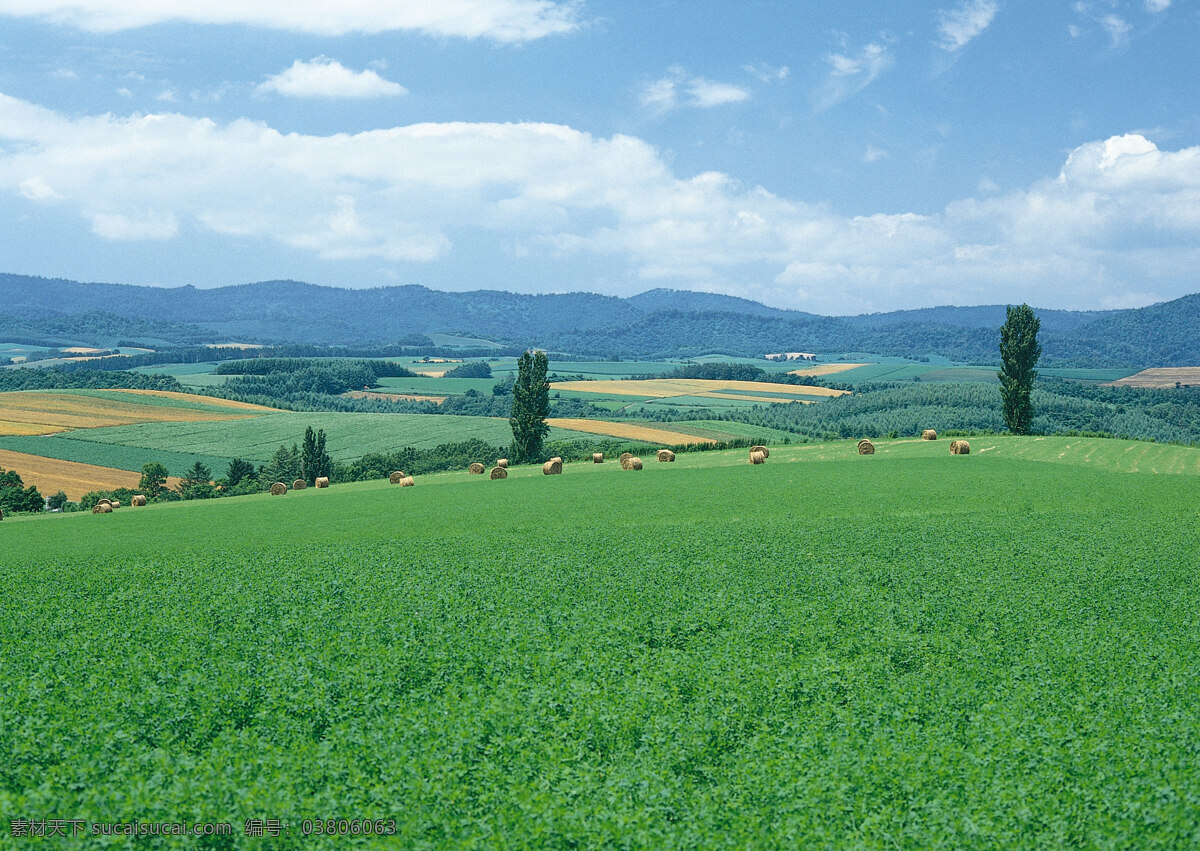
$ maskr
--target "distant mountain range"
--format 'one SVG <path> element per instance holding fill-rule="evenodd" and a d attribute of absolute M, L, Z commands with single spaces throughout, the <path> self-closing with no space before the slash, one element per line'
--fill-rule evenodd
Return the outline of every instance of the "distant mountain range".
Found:
<path fill-rule="evenodd" d="M 997 362 L 997 331 L 1005 316 L 1005 306 L 939 307 L 846 317 L 830 317 L 773 308 L 746 299 L 699 292 L 656 289 L 628 298 L 582 293 L 527 295 L 499 291 L 441 292 L 419 286 L 343 289 L 289 281 L 273 281 L 207 289 L 146 287 L 0 274 L 0 340 L 111 347 L 118 343 L 156 347 L 230 341 L 358 346 L 414 341 L 414 335 L 452 334 L 593 357 L 687 357 L 707 353 L 758 355 L 778 350 L 930 357 L 985 363 Z M 1144 308 L 1114 311 L 1040 310 L 1045 365 L 1104 366 L 1171 366 L 1200 364 L 1200 294 Z"/>

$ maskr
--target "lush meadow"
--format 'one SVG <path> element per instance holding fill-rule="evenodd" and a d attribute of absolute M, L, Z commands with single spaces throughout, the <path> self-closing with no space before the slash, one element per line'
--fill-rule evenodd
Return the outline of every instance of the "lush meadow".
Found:
<path fill-rule="evenodd" d="M 1130 442 L 972 439 L 972 455 L 950 457 L 946 441 L 879 441 L 876 456 L 855 456 L 853 442 L 773 447 L 767 465 L 748 466 L 744 451 L 694 453 L 632 473 L 613 465 L 569 464 L 561 477 L 517 467 L 504 482 L 458 473 L 421 477 L 413 489 L 372 482 L 303 492 L 0 523 L 0 569 L 7 591 L 0 613 L 0 819 L 61 816 L 98 820 L 286 820 L 292 832 L 260 847 L 342 847 L 350 842 L 301 840 L 302 818 L 395 818 L 399 847 L 999 847 L 1190 847 L 1200 842 L 1200 723 L 1193 676 L 1200 665 L 1200 451 L 1168 446 L 1154 467 L 1193 475 L 1114 472 Z"/>

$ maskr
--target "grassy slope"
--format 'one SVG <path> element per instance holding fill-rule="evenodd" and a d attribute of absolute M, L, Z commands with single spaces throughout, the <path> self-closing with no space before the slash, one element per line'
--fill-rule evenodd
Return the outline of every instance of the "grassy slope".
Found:
<path fill-rule="evenodd" d="M 9 589 L 0 614 L 0 662 L 7 688 L 0 710 L 0 819 L 48 811 L 97 820 L 299 818 L 349 814 L 395 817 L 404 847 L 458 845 L 809 846 L 826 842 L 905 847 L 1189 846 L 1200 837 L 1200 737 L 1192 677 L 1200 662 L 1196 477 L 1133 475 L 1019 458 L 1057 454 L 1047 443 L 1000 438 L 993 452 L 951 458 L 945 443 L 882 442 L 876 457 L 852 456 L 853 442 L 825 445 L 837 460 L 815 460 L 814 447 L 777 447 L 764 467 L 746 465 L 743 453 L 697 453 L 632 474 L 610 465 L 569 465 L 561 478 L 519 468 L 503 483 L 457 473 L 426 477 L 410 490 L 380 484 L 2 524 L 0 562 Z M 1122 458 L 1128 443 L 1096 448 L 1091 457 Z M 269 847 L 327 847 L 292 837 Z M 1195 470 L 1194 451 L 1165 447 L 1188 458 L 1176 466 Z"/>

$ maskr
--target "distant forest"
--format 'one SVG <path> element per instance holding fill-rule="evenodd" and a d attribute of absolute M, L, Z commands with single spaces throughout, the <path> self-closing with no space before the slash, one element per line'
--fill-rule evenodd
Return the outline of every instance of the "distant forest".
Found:
<path fill-rule="evenodd" d="M 496 291 L 442 292 L 411 286 L 348 290 L 281 281 L 208 289 L 139 287 L 114 284 L 97 284 L 0 274 L 0 340 L 50 346 L 79 344 L 110 348 L 122 345 L 159 349 L 234 341 L 297 347 L 283 356 L 330 354 L 328 347 L 346 348 L 353 357 L 374 349 L 406 354 L 463 353 L 509 354 L 532 346 L 587 358 L 686 358 L 708 353 L 753 357 L 776 351 L 811 351 L 837 355 L 862 353 L 915 358 L 943 357 L 957 362 L 996 364 L 998 333 L 1005 306 L 943 307 L 850 317 L 829 317 L 767 307 L 744 299 L 687 291 L 655 290 L 626 299 L 586 293 L 527 295 Z M 1135 367 L 1200 365 L 1200 295 L 1138 309 L 1094 312 L 1038 311 L 1042 321 L 1043 367 Z"/>

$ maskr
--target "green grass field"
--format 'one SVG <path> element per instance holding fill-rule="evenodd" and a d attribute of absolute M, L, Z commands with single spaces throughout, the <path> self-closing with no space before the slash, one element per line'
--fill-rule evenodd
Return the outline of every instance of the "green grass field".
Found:
<path fill-rule="evenodd" d="M 570 464 L 558 478 L 520 467 L 504 482 L 455 473 L 420 478 L 415 489 L 368 483 L 294 493 L 0 522 L 0 563 L 7 585 L 0 617 L 0 820 L 47 816 L 103 821 L 230 821 L 278 817 L 293 827 L 280 839 L 212 842 L 206 847 L 335 848 L 354 841 L 303 839 L 302 819 L 393 818 L 397 836 L 359 847 L 890 847 L 903 848 L 1194 847 L 1200 839 L 1200 728 L 1194 680 L 1200 661 L 1200 450 L 1161 446 L 1157 466 L 1193 475 L 1116 472 L 1142 444 L 973 437 L 971 456 L 950 457 L 946 441 L 879 441 L 876 456 L 855 456 L 853 442 L 773 448 L 767 465 L 749 466 L 742 451 L 681 454 L 677 462 L 624 473 L 614 464 Z"/>

